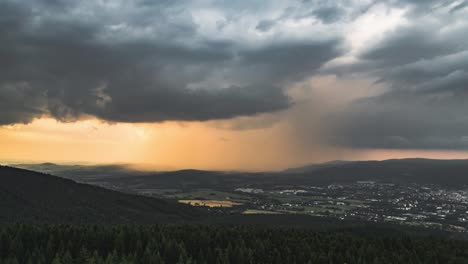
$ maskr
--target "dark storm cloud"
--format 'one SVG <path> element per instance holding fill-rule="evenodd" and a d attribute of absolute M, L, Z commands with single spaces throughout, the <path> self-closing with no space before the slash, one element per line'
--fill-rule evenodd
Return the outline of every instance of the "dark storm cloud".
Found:
<path fill-rule="evenodd" d="M 322 7 L 313 11 L 312 14 L 320 20 L 325 24 L 330 24 L 340 20 L 341 17 L 344 16 L 345 12 L 342 8 L 338 7 Z"/>
<path fill-rule="evenodd" d="M 265 32 L 269 31 L 276 23 L 276 21 L 274 20 L 263 20 L 259 21 L 256 27 L 256 29 L 260 31 Z"/>
<path fill-rule="evenodd" d="M 463 2 L 457 5 L 450 9 L 451 14 L 452 13 L 465 8 L 468 7 L 468 1 L 463 1 Z"/>
<path fill-rule="evenodd" d="M 415 16 L 424 16 L 431 15 L 435 12 L 439 10 L 443 9 L 457 2 L 457 0 L 392 0 L 390 1 L 378 0 L 375 2 L 381 2 L 385 3 L 385 2 L 389 3 L 394 6 L 399 7 L 407 8 L 409 12 L 407 13 L 409 17 L 415 18 Z"/>
<path fill-rule="evenodd" d="M 360 61 L 341 73 L 357 72 L 369 78 L 376 78 L 380 85 L 387 87 L 383 94 L 355 101 L 342 112 L 333 114 L 333 120 L 339 133 L 333 140 L 336 144 L 360 148 L 432 149 L 468 149 L 468 45 L 466 12 L 452 12 L 458 6 L 456 1 L 447 1 L 443 3 L 433 3 L 439 9 L 433 13 L 414 17 L 409 24 L 398 27 L 377 43 L 368 47 L 360 55 Z M 409 4 L 418 6 L 420 1 L 413 1 Z"/>
<path fill-rule="evenodd" d="M 339 115 L 339 122 L 340 136 L 333 139 L 337 144 L 360 148 L 384 148 L 407 149 L 468 149 L 468 120 L 464 111 L 468 102 L 467 97 L 461 97 L 454 94 L 430 94 L 423 96 L 412 93 L 399 91 L 372 98 L 365 99 L 355 103 L 344 112 Z"/>
<path fill-rule="evenodd" d="M 368 3 L 359 3 L 358 1 L 340 0 L 334 1 L 312 0 L 302 0 L 298 5 L 295 1 L 291 1 L 291 5 L 283 10 L 278 16 L 265 19 L 259 21 L 256 26 L 256 30 L 263 32 L 268 32 L 283 21 L 298 21 L 310 19 L 313 20 L 316 25 L 320 23 L 326 26 L 338 23 L 352 23 L 355 19 L 364 14 L 379 1 L 375 0 Z"/>
<path fill-rule="evenodd" d="M 466 26 L 456 30 L 452 30 L 445 28 L 439 28 L 435 30 L 430 25 L 424 24 L 414 25 L 406 27 L 401 27 L 387 35 L 387 37 L 376 45 L 371 47 L 361 55 L 361 59 L 376 62 L 384 66 L 398 66 L 413 62 L 420 60 L 426 60 L 462 51 L 468 46 L 468 40 L 462 31 L 467 29 Z"/>
<path fill-rule="evenodd" d="M 296 44 L 275 44 L 264 48 L 247 51 L 240 55 L 243 62 L 254 70 L 259 69 L 254 73 L 258 76 L 265 76 L 262 78 L 273 80 L 277 82 L 304 78 L 319 68 L 324 62 L 336 57 L 345 52 L 345 46 L 339 45 L 340 41 L 338 38 L 324 41 L 317 41 L 316 43 Z"/>
<path fill-rule="evenodd" d="M 326 40 L 294 42 L 248 48 L 233 40 L 209 40 L 199 35 L 198 26 L 183 9 L 172 1 L 165 2 L 141 1 L 123 10 L 117 15 L 109 12 L 111 7 L 93 7 L 56 0 L 45 0 L 37 2 L 17 1 L 3 1 L 0 6 L 0 124 L 29 122 L 35 117 L 50 116 L 63 121 L 71 121 L 87 116 L 95 116 L 107 121 L 146 122 L 173 120 L 204 120 L 221 119 L 286 109 L 292 104 L 284 90 L 289 82 L 297 81 L 316 70 L 321 65 L 342 53 L 342 40 L 337 38 Z"/>

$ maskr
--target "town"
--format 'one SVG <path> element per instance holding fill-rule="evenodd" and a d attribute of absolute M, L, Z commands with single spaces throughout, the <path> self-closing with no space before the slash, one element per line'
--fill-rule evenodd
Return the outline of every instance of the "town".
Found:
<path fill-rule="evenodd" d="M 362 220 L 374 222 L 388 222 L 448 230 L 460 232 L 467 232 L 468 224 L 468 188 L 464 187 L 459 189 L 447 189 L 437 185 L 401 184 L 382 183 L 374 181 L 358 181 L 351 184 L 332 184 L 325 186 L 299 186 L 295 188 L 284 189 L 280 186 L 268 190 L 257 188 L 237 188 L 233 190 L 233 195 L 224 197 L 224 200 L 232 201 L 232 205 L 223 204 L 221 207 L 213 206 L 219 210 L 229 213 L 239 212 L 246 214 L 304 214 L 316 216 L 333 217 L 340 219 Z M 206 197 L 197 197 L 201 199 L 209 199 L 217 194 L 212 192 Z M 198 191 L 197 196 L 203 195 Z M 223 199 L 221 196 L 215 199 Z M 201 206 L 204 204 L 192 204 Z"/>

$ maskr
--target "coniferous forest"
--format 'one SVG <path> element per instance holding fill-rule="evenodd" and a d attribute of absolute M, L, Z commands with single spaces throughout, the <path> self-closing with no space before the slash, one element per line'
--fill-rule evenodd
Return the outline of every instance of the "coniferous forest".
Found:
<path fill-rule="evenodd" d="M 468 263 L 468 241 L 447 240 L 407 235 L 403 233 L 347 230 L 336 230 L 331 232 L 294 228 L 264 228 L 256 226 L 161 225 L 125 225 L 113 226 L 91 225 L 31 225 L 18 224 L 0 226 L 0 263 L 51 263 L 55 264 L 108 263 Z"/>

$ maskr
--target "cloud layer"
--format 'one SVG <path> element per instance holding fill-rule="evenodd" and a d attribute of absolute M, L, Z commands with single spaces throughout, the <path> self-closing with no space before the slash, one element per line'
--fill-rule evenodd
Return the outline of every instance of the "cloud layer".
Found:
<path fill-rule="evenodd" d="M 345 74 L 356 73 L 376 80 L 379 84 L 387 87 L 386 92 L 377 96 L 369 97 L 355 101 L 342 112 L 334 114 L 337 128 L 341 132 L 335 139 L 337 144 L 360 148 L 430 149 L 468 149 L 468 38 L 466 34 L 468 30 L 467 10 L 463 1 L 446 1 L 442 4 L 436 1 L 432 4 L 423 6 L 413 1 L 407 12 L 407 22 L 387 33 L 384 38 L 363 50 L 358 57 L 358 61 L 345 67 Z"/>
<path fill-rule="evenodd" d="M 222 120 L 222 127 L 245 130 L 250 128 L 271 127 L 273 123 L 286 120 L 300 138 L 298 145 L 307 145 L 311 131 L 320 131 L 320 139 L 313 139 L 339 148 L 448 149 L 468 149 L 468 36 L 468 1 L 358 0 L 324 1 L 319 0 L 275 1 L 132 1 L 114 0 L 86 2 L 74 2 L 61 0 L 21 1 L 5 0 L 0 5 L 0 125 L 31 122 L 36 117 L 50 117 L 66 122 L 92 117 L 111 122 L 142 122 Z M 290 96 L 292 88 L 311 80 L 333 75 L 341 85 L 348 80 L 362 80 L 356 83 L 373 83 L 377 92 L 362 93 L 353 85 L 341 90 L 337 97 L 350 98 L 336 107 L 311 87 L 310 95 Z M 244 116 L 261 116 L 248 121 L 230 120 L 227 125 L 224 120 Z M 288 114 L 265 118 L 258 114 L 269 114 L 285 110 Z M 315 104 L 308 106 L 293 107 L 298 104 Z"/>
<path fill-rule="evenodd" d="M 313 73 L 326 62 L 343 54 L 342 38 L 330 36 L 301 39 L 282 39 L 272 41 L 250 34 L 239 34 L 238 40 L 224 31 L 239 18 L 218 18 L 215 9 L 204 8 L 177 1 L 103 1 L 98 4 L 57 1 L 3 1 L 0 5 L 0 71 L 0 124 L 30 122 L 34 117 L 51 116 L 62 121 L 72 121 L 88 116 L 94 116 L 107 121 L 140 122 L 154 122 L 170 120 L 204 120 L 221 119 L 287 109 L 292 103 L 285 93 L 287 85 Z M 225 7 L 227 14 L 239 11 L 240 7 Z"/>

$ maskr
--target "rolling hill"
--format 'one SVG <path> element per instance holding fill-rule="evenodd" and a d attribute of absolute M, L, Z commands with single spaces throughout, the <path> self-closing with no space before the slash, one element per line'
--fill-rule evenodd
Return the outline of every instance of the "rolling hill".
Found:
<path fill-rule="evenodd" d="M 75 223 L 148 223 L 181 222 L 193 220 L 204 213 L 196 208 L 170 201 L 121 193 L 90 185 L 77 183 L 71 180 L 31 171 L 9 167 L 0 166 L 0 222 L 53 222 L 62 223 L 66 222 Z"/>
<path fill-rule="evenodd" d="M 320 168 L 302 169 L 296 169 L 294 173 L 285 173 L 290 182 L 313 183 L 329 183 L 338 182 L 343 183 L 367 180 L 371 180 L 385 182 L 400 184 L 410 183 L 427 184 L 436 184 L 448 186 L 460 186 L 468 184 L 468 160 L 445 160 L 423 159 L 393 159 L 381 161 L 357 161 L 353 162 L 339 163 L 333 166 L 328 166 Z"/>
<path fill-rule="evenodd" d="M 358 181 L 375 181 L 399 184 L 415 183 L 420 184 L 434 184 L 452 187 L 459 187 L 468 184 L 468 160 L 403 159 L 394 159 L 379 161 L 338 161 L 293 168 L 279 172 L 230 172 L 191 170 L 186 170 L 163 172 L 143 172 L 115 165 L 97 166 L 81 166 L 46 164 L 14 165 L 23 168 L 52 174 L 74 180 L 125 192 L 134 192 L 131 190 L 174 189 L 187 190 L 204 188 L 231 191 L 238 187 L 272 188 L 279 186 L 321 185 L 336 183 L 352 183 Z"/>

